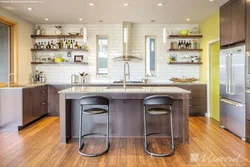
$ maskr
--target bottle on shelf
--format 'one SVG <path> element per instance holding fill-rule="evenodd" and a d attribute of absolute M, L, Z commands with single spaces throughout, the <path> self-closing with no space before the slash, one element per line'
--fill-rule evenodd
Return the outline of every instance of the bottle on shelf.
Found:
<path fill-rule="evenodd" d="M 71 39 L 70 45 L 70 49 L 73 49 L 73 41 Z"/>
<path fill-rule="evenodd" d="M 178 49 L 181 49 L 181 43 L 179 39 L 178 45 Z"/>
<path fill-rule="evenodd" d="M 46 47 L 46 49 L 51 49 L 51 46 L 49 41 Z"/>
<path fill-rule="evenodd" d="M 37 42 L 36 44 L 35 42 L 34 49 L 39 49 L 38 46 Z"/>
<path fill-rule="evenodd" d="M 74 47 L 74 49 L 78 49 L 78 45 L 77 40 Z"/>
<path fill-rule="evenodd" d="M 41 49 L 41 45 L 39 41 L 38 44 L 38 49 Z"/>
<path fill-rule="evenodd" d="M 44 45 L 43 42 L 41 42 L 40 49 L 44 49 Z"/>

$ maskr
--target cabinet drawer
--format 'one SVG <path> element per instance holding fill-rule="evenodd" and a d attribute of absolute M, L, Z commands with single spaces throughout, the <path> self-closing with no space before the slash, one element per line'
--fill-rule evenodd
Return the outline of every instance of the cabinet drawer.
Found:
<path fill-rule="evenodd" d="M 196 98 L 206 98 L 207 94 L 206 96 L 206 91 L 198 90 L 192 90 L 191 95 L 191 99 Z"/>
<path fill-rule="evenodd" d="M 190 87 L 192 88 L 190 88 L 193 92 L 193 90 L 197 90 L 206 91 L 206 85 L 191 85 Z"/>
<path fill-rule="evenodd" d="M 189 107 L 190 111 L 190 114 L 201 114 L 201 115 L 206 113 L 206 106 L 191 106 Z"/>
<path fill-rule="evenodd" d="M 208 99 L 204 98 L 194 98 L 190 99 L 190 105 L 193 106 L 206 106 L 206 100 Z"/>
<path fill-rule="evenodd" d="M 184 89 L 190 91 L 191 90 L 190 87 L 191 86 L 183 85 L 178 86 L 180 85 L 178 85 L 176 86 L 182 89 Z"/>

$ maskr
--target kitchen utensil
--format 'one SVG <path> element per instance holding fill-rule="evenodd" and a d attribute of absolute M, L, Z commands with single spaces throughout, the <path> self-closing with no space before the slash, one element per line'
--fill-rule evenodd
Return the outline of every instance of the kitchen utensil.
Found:
<path fill-rule="evenodd" d="M 147 84 L 149 80 L 146 78 L 142 78 L 142 83 Z"/>
<path fill-rule="evenodd" d="M 184 36 L 188 35 L 188 32 L 190 31 L 186 30 L 181 30 L 180 33 L 180 35 Z"/>
<path fill-rule="evenodd" d="M 78 78 L 76 74 L 72 74 L 71 77 L 71 83 L 77 83 Z"/>

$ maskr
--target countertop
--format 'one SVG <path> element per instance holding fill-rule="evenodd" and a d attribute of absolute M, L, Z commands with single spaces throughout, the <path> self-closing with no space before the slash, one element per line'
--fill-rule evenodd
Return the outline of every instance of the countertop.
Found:
<path fill-rule="evenodd" d="M 111 93 L 109 94 L 116 93 L 126 94 L 141 93 L 161 93 L 180 94 L 189 94 L 192 92 L 176 87 L 127 87 L 127 89 L 123 89 L 122 87 L 100 87 L 73 87 L 71 88 L 65 89 L 61 91 L 60 91 L 57 93 L 64 94 L 77 94 L 82 93 L 89 94 L 87 93 L 96 94 L 102 94 Z"/>
<path fill-rule="evenodd" d="M 0 89 L 22 89 L 31 88 L 48 85 L 57 86 L 73 86 L 71 87 L 78 86 L 97 86 L 101 87 L 114 86 L 120 86 L 124 85 L 122 83 L 104 82 L 97 82 L 83 83 L 79 83 L 61 82 L 50 82 L 48 83 L 42 83 L 28 84 L 24 84 L 11 87 L 0 87 Z M 165 86 L 188 85 L 186 86 L 193 85 L 206 85 L 206 83 L 197 82 L 193 83 L 181 83 L 163 82 L 151 82 L 146 84 L 144 83 L 129 83 L 126 85 L 131 86 L 143 86 L 147 87 L 154 86 Z"/>

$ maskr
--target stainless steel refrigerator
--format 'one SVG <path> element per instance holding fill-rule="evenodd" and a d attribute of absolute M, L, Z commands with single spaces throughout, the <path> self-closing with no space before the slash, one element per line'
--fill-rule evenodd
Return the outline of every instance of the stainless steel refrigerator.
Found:
<path fill-rule="evenodd" d="M 243 46 L 238 46 L 233 48 L 227 49 L 222 49 L 220 53 L 220 121 L 221 127 L 226 129 L 233 133 L 241 138 L 245 141 L 246 139 L 246 104 L 245 106 L 246 98 L 245 94 L 246 84 L 245 86 L 246 80 L 246 50 L 245 45 L 241 45 Z"/>

